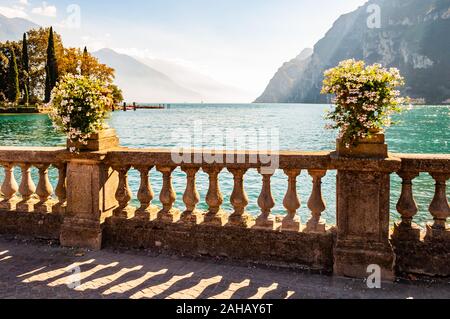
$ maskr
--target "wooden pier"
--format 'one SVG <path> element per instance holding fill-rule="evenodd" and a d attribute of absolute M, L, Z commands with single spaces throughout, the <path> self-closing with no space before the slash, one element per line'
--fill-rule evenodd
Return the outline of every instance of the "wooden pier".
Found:
<path fill-rule="evenodd" d="M 165 104 L 145 105 L 138 105 L 135 103 L 131 104 L 133 105 L 128 105 L 125 103 L 120 107 L 122 111 L 130 111 L 128 110 L 135 111 L 140 109 L 149 110 L 155 110 L 168 109 L 170 108 L 170 104 Z M 119 107 L 116 107 L 112 110 L 114 111 L 119 109 Z"/>

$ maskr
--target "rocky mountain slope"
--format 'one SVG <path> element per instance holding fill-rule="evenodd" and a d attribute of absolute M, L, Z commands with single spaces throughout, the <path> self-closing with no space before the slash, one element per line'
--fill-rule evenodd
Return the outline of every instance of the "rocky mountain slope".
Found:
<path fill-rule="evenodd" d="M 422 99 L 429 104 L 439 104 L 450 100 L 450 0 L 370 0 L 363 6 L 348 14 L 341 16 L 323 38 L 315 45 L 313 54 L 305 60 L 299 61 L 295 59 L 282 67 L 272 80 L 263 94 L 255 101 L 262 103 L 323 103 L 327 101 L 327 97 L 320 94 L 324 71 L 336 65 L 342 60 L 352 58 L 364 60 L 368 63 L 381 63 L 386 66 L 398 67 L 406 78 L 407 84 L 402 92 L 413 98 Z M 373 16 L 374 5 L 380 8 L 381 23 L 379 28 L 371 26 L 368 22 Z"/>

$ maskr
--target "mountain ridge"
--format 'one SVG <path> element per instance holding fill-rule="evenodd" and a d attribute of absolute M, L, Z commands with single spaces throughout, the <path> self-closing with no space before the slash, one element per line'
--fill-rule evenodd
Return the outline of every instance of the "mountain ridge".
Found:
<path fill-rule="evenodd" d="M 175 103 L 189 101 L 200 101 L 201 97 L 199 93 L 190 90 L 179 85 L 166 75 L 158 71 L 128 55 L 118 53 L 111 49 L 105 48 L 92 53 L 101 62 L 115 69 L 116 75 L 115 82 L 123 91 L 125 99 L 130 101 L 147 102 L 155 103 L 160 102 L 170 102 Z"/>
<path fill-rule="evenodd" d="M 192 68 L 173 61 L 155 58 L 135 58 L 139 61 L 168 76 L 175 82 L 184 87 L 200 94 L 202 101 L 207 101 L 210 103 L 223 103 L 248 101 L 249 94 L 242 90 L 217 81 L 209 76 L 199 72 Z"/>
<path fill-rule="evenodd" d="M 13 41 L 19 38 L 22 38 L 23 33 L 24 33 L 31 29 L 35 28 L 39 26 L 33 22 L 26 19 L 20 18 L 9 18 L 1 14 L 0 15 L 0 42 L 9 41 Z"/>
<path fill-rule="evenodd" d="M 450 0 L 432 0 L 428 1 L 416 0 L 371 0 L 352 12 L 343 15 L 335 21 L 331 28 L 322 39 L 318 41 L 314 47 L 314 52 L 305 66 L 291 79 L 292 83 L 288 90 L 281 82 L 271 81 L 264 92 L 255 102 L 264 103 L 327 103 L 327 97 L 320 94 L 324 70 L 333 67 L 343 60 L 353 58 L 360 60 L 364 60 L 368 63 L 381 63 L 388 67 L 398 67 L 406 79 L 406 86 L 402 89 L 402 93 L 416 99 L 423 99 L 430 104 L 441 104 L 450 98 L 450 60 L 448 54 L 450 50 L 450 41 L 446 41 L 450 27 Z M 367 20 L 370 16 L 368 5 L 379 5 L 381 12 L 381 28 L 368 29 Z M 278 74 L 284 71 L 282 67 Z"/>

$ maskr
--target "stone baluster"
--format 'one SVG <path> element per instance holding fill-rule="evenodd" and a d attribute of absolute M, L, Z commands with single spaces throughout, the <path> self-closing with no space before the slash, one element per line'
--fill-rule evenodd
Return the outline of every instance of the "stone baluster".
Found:
<path fill-rule="evenodd" d="M 412 180 L 420 175 L 416 172 L 402 172 L 397 173 L 402 179 L 402 188 L 401 195 L 397 204 L 397 210 L 400 214 L 402 219 L 401 224 L 402 226 L 410 228 L 412 224 L 413 217 L 417 214 L 418 208 L 415 200 L 413 195 Z"/>
<path fill-rule="evenodd" d="M 312 215 L 310 219 L 307 223 L 305 231 L 308 232 L 317 232 L 322 233 L 326 232 L 326 222 L 321 218 L 322 212 L 324 212 L 326 208 L 326 204 L 323 198 L 322 193 L 322 179 L 326 174 L 326 170 L 308 170 L 309 175 L 313 178 L 312 184 L 313 182 L 312 192 L 308 202 L 308 207 L 311 211 Z"/>
<path fill-rule="evenodd" d="M 162 210 L 158 213 L 158 217 L 161 221 L 173 223 L 179 221 L 181 214 L 179 210 L 173 208 L 173 204 L 175 203 L 176 199 L 176 194 L 172 184 L 172 173 L 175 169 L 174 167 L 158 166 L 157 170 L 162 173 L 163 177 L 163 183 L 162 188 L 160 194 L 160 200 L 163 206 Z"/>
<path fill-rule="evenodd" d="M 39 198 L 39 202 L 35 204 L 35 211 L 41 213 L 52 213 L 52 207 L 55 203 L 51 200 L 51 196 L 53 192 L 53 188 L 49 180 L 48 171 L 50 164 L 38 164 L 34 165 L 39 169 L 39 181 L 37 186 L 36 193 Z"/>
<path fill-rule="evenodd" d="M 119 181 L 117 189 L 115 195 L 115 197 L 118 203 L 118 206 L 113 212 L 114 217 L 119 218 L 129 219 L 134 217 L 135 209 L 129 205 L 132 195 L 128 182 L 128 172 L 131 166 L 128 165 L 124 166 L 113 166 L 113 169 L 118 172 L 119 176 Z"/>
<path fill-rule="evenodd" d="M 229 226 L 247 227 L 246 228 L 253 226 L 255 223 L 251 215 L 245 212 L 245 208 L 249 205 L 248 197 L 245 191 L 244 186 L 244 176 L 247 170 L 243 168 L 229 168 L 228 171 L 233 174 L 234 180 L 234 185 L 232 194 L 230 198 L 230 201 L 234 209 L 234 213 L 229 217 Z"/>
<path fill-rule="evenodd" d="M 157 218 L 157 214 L 159 209 L 156 205 L 150 205 L 155 196 L 149 179 L 149 174 L 153 166 L 149 167 L 150 166 L 138 166 L 134 168 L 136 168 L 140 173 L 140 185 L 139 190 L 137 194 L 137 197 L 140 202 L 141 206 L 136 212 L 135 217 L 141 219 L 150 220 L 154 220 Z"/>
<path fill-rule="evenodd" d="M 260 229 L 265 229 L 276 230 L 279 226 L 276 222 L 276 218 L 270 213 L 275 206 L 275 201 L 272 194 L 271 187 L 271 179 L 274 173 L 274 171 L 270 173 L 263 173 L 262 169 L 258 169 L 258 173 L 262 175 L 262 189 L 260 195 L 258 199 L 258 204 L 261 209 L 261 214 L 256 220 L 255 228 Z"/>
<path fill-rule="evenodd" d="M 430 205 L 429 210 L 432 215 L 434 219 L 434 223 L 430 225 L 429 223 L 427 226 L 427 238 L 437 237 L 441 234 L 447 233 L 448 237 L 447 224 L 447 220 L 450 216 L 450 208 L 449 203 L 447 199 L 446 192 L 446 181 L 450 178 L 450 174 L 438 173 L 432 173 L 431 175 L 436 182 L 435 187 L 435 194 L 431 204 Z"/>
<path fill-rule="evenodd" d="M 209 188 L 206 197 L 206 202 L 209 206 L 209 210 L 205 217 L 205 223 L 214 225 L 223 226 L 228 222 L 228 215 L 220 208 L 223 203 L 223 196 L 220 190 L 219 182 L 218 177 L 222 169 L 218 167 L 207 167 L 202 169 L 209 175 Z"/>
<path fill-rule="evenodd" d="M 397 204 L 396 208 L 398 212 L 401 216 L 401 222 L 394 225 L 394 237 L 398 238 L 409 239 L 420 239 L 420 228 L 412 223 L 414 217 L 418 211 L 418 207 L 414 198 L 413 193 L 413 186 L 412 182 L 419 174 L 418 172 L 408 171 L 401 171 L 397 174 L 402 178 L 402 186 L 401 195 Z"/>
<path fill-rule="evenodd" d="M 283 231 L 294 231 L 299 232 L 301 229 L 301 220 L 297 215 L 297 211 L 301 206 L 300 200 L 297 191 L 297 177 L 300 175 L 301 171 L 300 169 L 285 169 L 284 171 L 288 178 L 288 187 L 287 192 L 284 198 L 283 204 L 287 212 L 287 216 L 283 219 L 281 229 Z"/>
<path fill-rule="evenodd" d="M 3 199 L 0 203 L 0 208 L 6 210 L 16 210 L 16 204 L 18 200 L 16 194 L 19 188 L 14 176 L 14 163 L 5 163 L 1 165 L 5 168 L 4 169 L 5 175 L 3 185 L 2 183 L 1 191 L 3 195 Z"/>
<path fill-rule="evenodd" d="M 20 165 L 21 169 L 21 182 L 19 187 L 19 191 L 23 199 L 17 204 L 17 210 L 23 212 L 30 212 L 34 211 L 34 206 L 36 202 L 32 197 L 36 190 L 36 187 L 31 177 L 31 164 L 25 163 Z"/>
<path fill-rule="evenodd" d="M 183 196 L 183 201 L 186 205 L 186 209 L 182 216 L 183 222 L 190 224 L 201 224 L 204 220 L 204 214 L 196 209 L 196 207 L 200 200 L 200 196 L 197 189 L 196 184 L 196 175 L 200 168 L 190 167 L 183 167 L 182 170 L 186 173 L 187 177 L 187 181 L 186 188 L 185 192 Z"/>
<path fill-rule="evenodd" d="M 66 212 L 67 202 L 67 164 L 65 163 L 60 163 L 56 165 L 55 165 L 58 170 L 58 182 L 55 190 L 55 194 L 58 198 L 58 203 L 54 206 L 53 211 L 58 213 L 63 214 Z"/>

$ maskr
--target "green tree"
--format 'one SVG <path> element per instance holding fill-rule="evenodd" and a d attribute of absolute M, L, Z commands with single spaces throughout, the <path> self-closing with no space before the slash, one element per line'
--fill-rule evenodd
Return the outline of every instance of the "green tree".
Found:
<path fill-rule="evenodd" d="M 85 76 L 88 75 L 89 71 L 88 63 L 89 55 L 87 48 L 88 47 L 84 47 L 81 63 L 81 75 Z"/>
<path fill-rule="evenodd" d="M 115 84 L 111 84 L 107 87 L 111 90 L 111 93 L 113 100 L 114 105 L 118 105 L 122 103 L 124 99 L 123 96 L 122 90 L 116 85 Z"/>
<path fill-rule="evenodd" d="M 50 101 L 51 94 L 51 91 L 47 92 L 47 91 L 50 87 L 50 80 L 49 69 L 47 66 L 45 70 L 46 72 L 45 82 L 45 86 L 46 92 L 45 90 L 46 98 L 47 100 L 47 93 L 49 96 L 47 103 L 48 102 Z"/>
<path fill-rule="evenodd" d="M 51 26 L 49 33 L 47 52 L 47 58 L 46 69 L 47 69 L 46 76 L 45 97 L 45 101 L 47 104 L 50 100 L 51 92 L 56 85 L 58 78 L 58 63 L 55 50 L 55 46 L 53 33 L 53 29 Z"/>
<path fill-rule="evenodd" d="M 22 77 L 22 88 L 23 94 L 22 98 L 24 104 L 28 104 L 29 94 L 29 88 L 30 84 L 29 77 L 29 60 L 28 47 L 27 36 L 25 32 L 23 36 L 22 47 L 22 73 L 21 71 Z"/>
<path fill-rule="evenodd" d="M 28 106 L 29 102 L 29 94 L 27 85 L 24 85 L 22 95 L 22 104 Z"/>
<path fill-rule="evenodd" d="M 16 63 L 18 68 L 19 76 L 19 91 L 21 87 L 20 84 L 21 79 L 22 57 L 22 47 L 21 42 L 12 42 L 8 41 L 0 44 L 0 91 L 7 97 L 7 89 L 9 82 L 8 78 L 9 66 L 9 61 L 12 61 L 12 51 L 14 51 L 16 58 Z"/>
<path fill-rule="evenodd" d="M 10 58 L 9 62 L 7 78 L 7 92 L 6 96 L 9 102 L 16 103 L 17 103 L 20 97 L 19 80 L 19 74 L 17 64 L 16 56 L 13 48 L 11 48 Z"/>
<path fill-rule="evenodd" d="M 9 61 L 6 55 L 1 51 L 0 52 L 0 102 L 2 102 L 6 100 L 6 93 L 8 65 L 8 61 Z"/>

